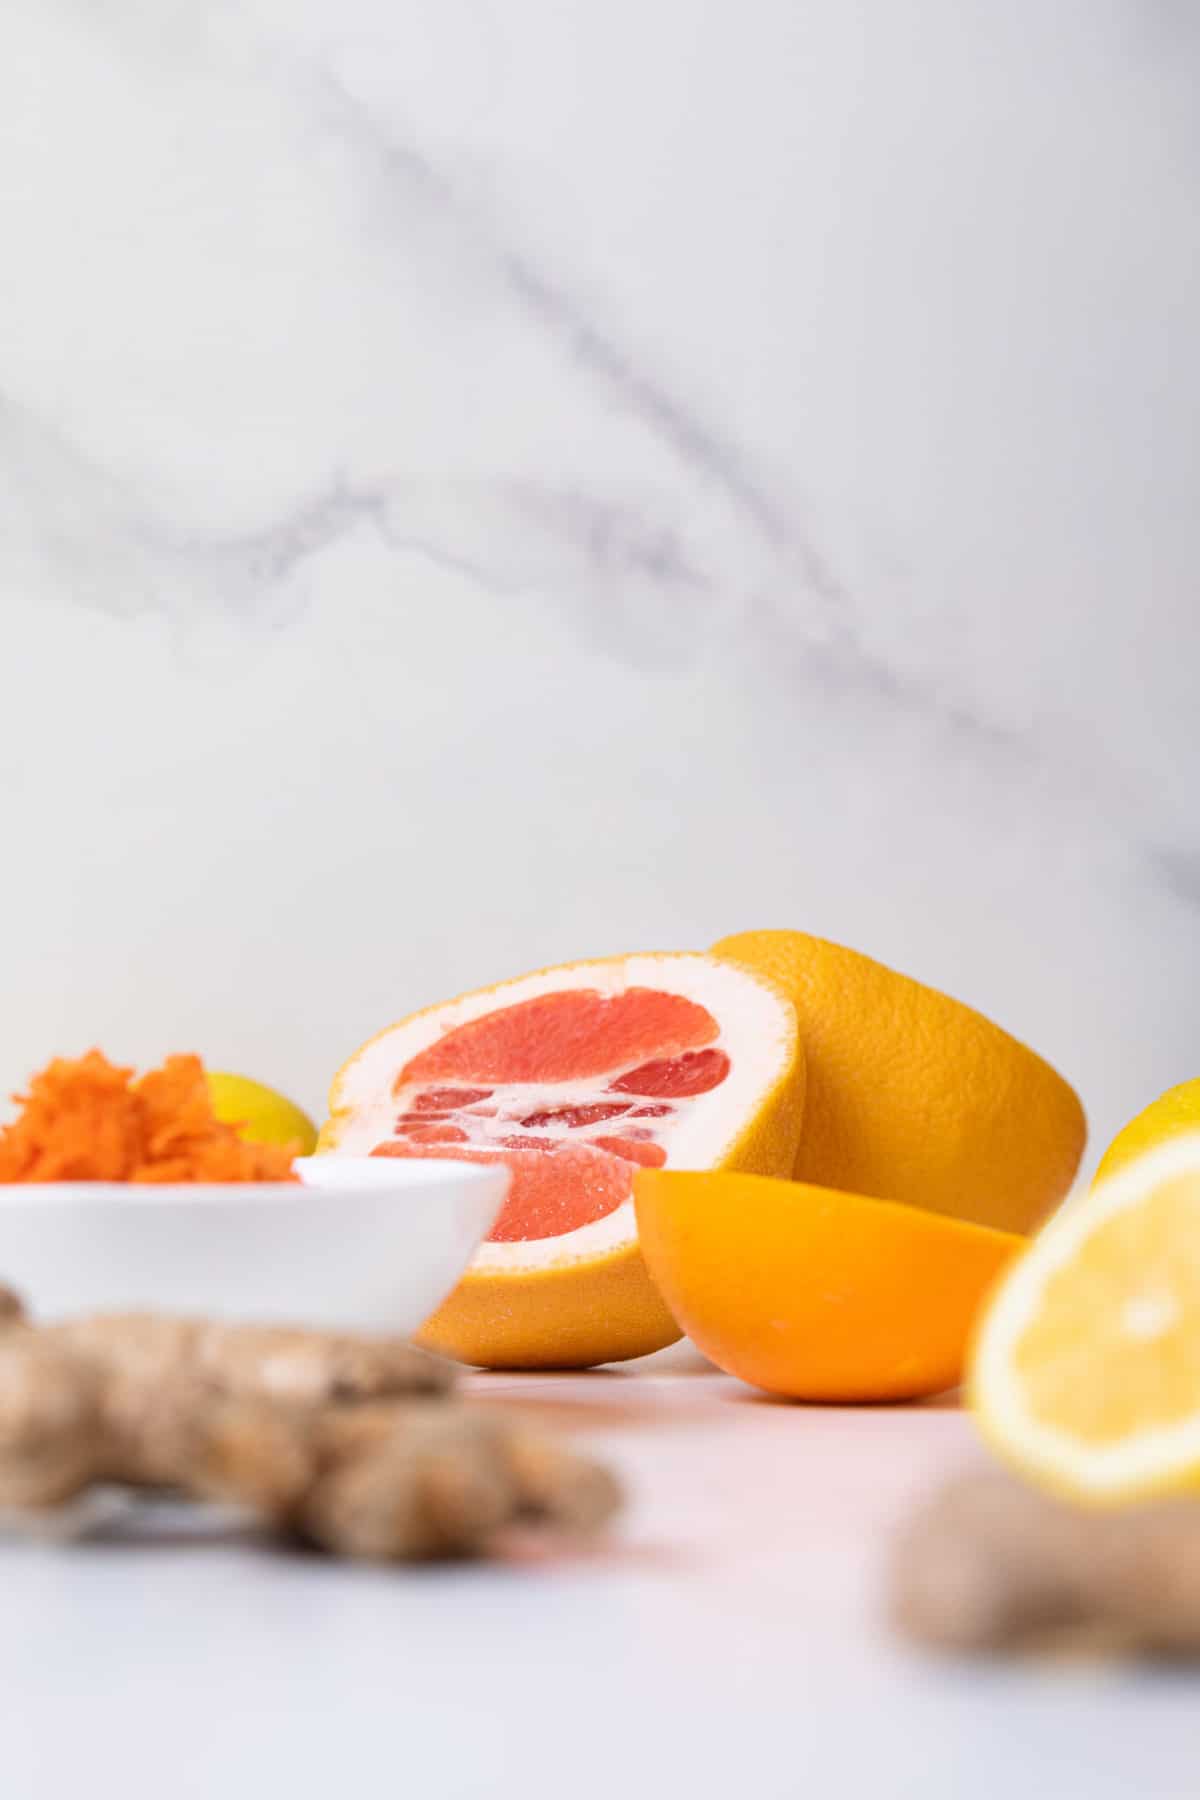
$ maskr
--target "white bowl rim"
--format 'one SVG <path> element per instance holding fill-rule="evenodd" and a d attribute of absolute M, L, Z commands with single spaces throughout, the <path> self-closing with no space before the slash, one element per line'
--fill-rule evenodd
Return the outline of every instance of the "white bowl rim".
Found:
<path fill-rule="evenodd" d="M 506 1164 L 498 1161 L 486 1163 L 427 1158 L 380 1159 L 325 1154 L 319 1158 L 296 1158 L 294 1165 L 301 1176 L 300 1182 L 237 1182 L 143 1183 L 82 1180 L 40 1183 L 0 1183 L 0 1209 L 81 1204 L 127 1205 L 133 1207 L 196 1205 L 211 1207 L 227 1202 L 245 1206 L 317 1201 L 346 1205 L 347 1196 L 365 1199 L 396 1191 L 461 1184 L 477 1188 L 493 1185 L 498 1173 L 509 1174 Z M 305 1167 L 318 1159 L 331 1178 L 312 1183 L 305 1179 Z M 338 1162 L 355 1170 L 343 1180 L 334 1179 L 334 1167 Z M 371 1172 L 365 1181 L 361 1178 L 368 1168 Z"/>

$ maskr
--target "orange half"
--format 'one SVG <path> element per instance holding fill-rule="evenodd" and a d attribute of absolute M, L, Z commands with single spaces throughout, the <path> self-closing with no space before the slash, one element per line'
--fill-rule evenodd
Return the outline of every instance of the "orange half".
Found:
<path fill-rule="evenodd" d="M 833 1402 L 900 1401 L 932 1395 L 959 1384 L 973 1327 L 997 1278 L 1025 1246 L 1025 1238 L 901 1204 L 797 1182 L 736 1174 L 644 1170 L 635 1177 L 635 1202 L 642 1255 L 667 1304 L 699 1348 L 721 1368 L 768 1392 L 799 1400 Z"/>

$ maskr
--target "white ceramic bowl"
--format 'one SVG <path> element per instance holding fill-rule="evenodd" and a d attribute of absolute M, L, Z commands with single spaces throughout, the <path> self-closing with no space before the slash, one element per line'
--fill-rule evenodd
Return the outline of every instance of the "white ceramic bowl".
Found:
<path fill-rule="evenodd" d="M 0 1186 L 0 1280 L 23 1294 L 38 1317 L 117 1308 L 149 1308 L 237 1319 L 304 1323 L 341 1328 L 414 1332 L 451 1290 L 494 1220 L 507 1192 L 510 1172 L 502 1166 L 443 1161 L 365 1159 L 328 1155 L 296 1160 L 302 1184 L 154 1185 L 67 1183 Z"/>

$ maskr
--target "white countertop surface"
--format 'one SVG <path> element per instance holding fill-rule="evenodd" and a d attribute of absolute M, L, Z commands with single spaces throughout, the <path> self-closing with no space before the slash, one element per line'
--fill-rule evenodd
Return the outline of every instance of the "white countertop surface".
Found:
<path fill-rule="evenodd" d="M 934 1800 L 1041 1794 L 1192 1800 L 1200 1761 L 1200 1709 L 1193 1675 L 1071 1665 L 980 1668 L 931 1662 L 890 1640 L 878 1616 L 881 1560 L 890 1526 L 920 1489 L 976 1454 L 967 1420 L 953 1408 L 816 1410 L 773 1404 L 678 1353 L 651 1366 L 576 1376 L 471 1377 L 475 1392 L 570 1430 L 622 1467 L 633 1498 L 624 1526 L 603 1551 L 533 1563 L 392 1571 L 344 1566 L 205 1534 L 97 1542 L 68 1550 L 7 1544 L 0 1551 L 4 1800 L 61 1800 L 86 1792 L 146 1797 L 456 1797 L 758 1796 L 911 1796 Z"/>

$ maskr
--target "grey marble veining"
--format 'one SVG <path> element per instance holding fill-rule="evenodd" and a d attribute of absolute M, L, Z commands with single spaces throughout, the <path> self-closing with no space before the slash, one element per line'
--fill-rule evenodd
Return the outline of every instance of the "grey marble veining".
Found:
<path fill-rule="evenodd" d="M 19 865 L 6 906 L 0 1077 L 10 1085 L 47 1054 L 99 1040 L 138 1059 L 184 1044 L 288 1083 L 313 1104 L 342 1054 L 386 1018 L 454 989 L 565 955 L 706 940 L 751 923 L 793 923 L 849 940 L 989 1008 L 1078 1080 L 1101 1134 L 1165 1083 L 1200 1072 L 1198 703 L 1200 168 L 1200 34 L 1187 7 L 1120 0 L 1054 6 L 771 0 L 698 9 L 686 1 L 228 0 L 205 8 L 127 0 L 11 0 L 0 26 L 0 594 L 6 642 L 0 797 Z"/>

